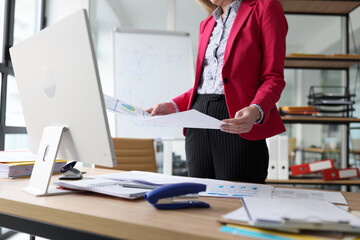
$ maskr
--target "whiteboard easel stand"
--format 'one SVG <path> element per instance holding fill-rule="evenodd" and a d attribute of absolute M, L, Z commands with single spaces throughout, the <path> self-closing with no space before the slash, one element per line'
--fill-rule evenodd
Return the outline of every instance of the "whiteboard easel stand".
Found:
<path fill-rule="evenodd" d="M 175 31 L 175 27 L 176 11 L 176 4 L 175 0 L 168 0 L 167 3 L 167 30 L 170 31 Z"/>
<path fill-rule="evenodd" d="M 173 171 L 173 158 L 174 144 L 172 144 L 176 141 L 185 141 L 185 139 L 183 138 L 162 138 L 161 140 L 163 144 L 163 174 L 168 175 L 172 175 Z"/>
<path fill-rule="evenodd" d="M 173 140 L 171 139 L 164 139 L 162 140 L 163 144 L 163 174 L 168 175 L 172 175 L 173 165 L 172 157 L 173 147 Z"/>

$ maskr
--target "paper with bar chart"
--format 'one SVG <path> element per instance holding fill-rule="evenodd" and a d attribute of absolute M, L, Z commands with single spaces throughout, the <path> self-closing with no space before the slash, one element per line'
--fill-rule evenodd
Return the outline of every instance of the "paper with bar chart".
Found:
<path fill-rule="evenodd" d="M 138 120 L 140 119 L 148 123 L 156 124 L 164 126 L 175 127 L 195 128 L 212 129 L 220 129 L 221 125 L 225 124 L 225 123 L 217 119 L 197 111 L 193 109 L 191 110 L 175 113 L 166 115 L 156 116 L 151 116 L 144 110 L 136 106 L 127 103 L 119 99 L 104 95 L 105 105 L 107 109 L 113 112 L 126 115 L 134 117 Z"/>

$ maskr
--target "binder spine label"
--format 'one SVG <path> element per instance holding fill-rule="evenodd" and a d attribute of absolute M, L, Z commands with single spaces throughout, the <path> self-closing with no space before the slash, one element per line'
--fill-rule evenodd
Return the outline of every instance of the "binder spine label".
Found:
<path fill-rule="evenodd" d="M 328 169 L 332 168 L 331 161 L 325 161 L 321 162 L 313 163 L 309 164 L 310 171 L 319 171 L 324 169 Z"/>
<path fill-rule="evenodd" d="M 340 170 L 339 173 L 339 177 L 341 178 L 345 178 L 354 177 L 358 176 L 358 173 L 356 169 L 351 169 L 347 170 Z"/>

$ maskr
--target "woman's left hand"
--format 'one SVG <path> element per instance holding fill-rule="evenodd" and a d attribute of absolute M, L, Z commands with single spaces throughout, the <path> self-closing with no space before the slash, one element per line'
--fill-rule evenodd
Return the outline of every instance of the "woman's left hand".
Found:
<path fill-rule="evenodd" d="M 225 132 L 237 134 L 245 133 L 249 132 L 252 128 L 255 121 L 259 119 L 261 115 L 260 112 L 256 106 L 253 105 L 246 107 L 236 112 L 235 117 L 230 119 L 225 119 L 221 121 L 228 123 L 221 126 L 221 130 Z"/>

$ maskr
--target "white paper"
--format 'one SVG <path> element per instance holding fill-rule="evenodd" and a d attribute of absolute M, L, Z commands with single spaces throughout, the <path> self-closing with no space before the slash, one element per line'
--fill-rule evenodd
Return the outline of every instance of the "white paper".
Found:
<path fill-rule="evenodd" d="M 145 193 L 151 191 L 148 189 L 135 188 L 127 187 L 123 187 L 121 182 L 112 180 L 97 178 L 95 179 L 86 179 L 75 181 L 65 181 L 55 182 L 54 185 L 61 186 L 65 188 L 76 190 L 86 191 L 90 191 L 108 195 L 124 198 L 133 199 L 143 197 Z"/>
<path fill-rule="evenodd" d="M 248 214 L 247 213 L 244 207 L 242 207 L 238 209 L 222 216 L 225 219 L 235 221 L 244 222 L 248 222 L 249 220 Z"/>
<path fill-rule="evenodd" d="M 29 151 L 0 151 L 0 162 L 20 162 L 35 161 L 36 157 L 36 155 Z"/>
<path fill-rule="evenodd" d="M 163 126 L 174 127 L 192 128 L 215 129 L 220 129 L 221 124 L 222 125 L 226 123 L 193 109 L 191 110 L 181 112 L 165 115 L 154 116 L 150 116 L 146 111 L 138 107 L 129 104 L 123 101 L 104 95 L 104 99 L 106 108 L 111 111 L 129 116 L 131 116 L 144 121 L 144 123 L 149 123 Z"/>
<path fill-rule="evenodd" d="M 247 222 L 250 220 L 246 211 L 244 207 L 243 207 L 236 209 L 236 210 L 226 214 L 222 216 L 225 219 L 233 221 L 243 222 Z M 347 212 L 348 208 L 348 206 L 344 206 L 343 205 L 339 206 L 336 206 L 342 210 Z M 352 214 L 356 216 L 356 215 L 357 214 Z M 358 216 L 359 218 L 360 214 Z"/>
<path fill-rule="evenodd" d="M 352 227 L 360 228 L 360 218 L 357 217 L 339 208 L 333 204 L 325 201 L 305 199 L 292 199 L 292 200 L 281 198 L 274 199 L 252 198 L 243 198 L 244 207 L 247 209 L 251 222 L 272 221 L 282 223 L 286 219 L 307 222 L 316 222 L 320 223 L 327 222 L 334 223 L 349 222 Z"/>
<path fill-rule="evenodd" d="M 207 188 L 205 192 L 200 192 L 199 196 L 221 197 L 228 198 L 239 198 L 245 196 L 255 197 L 270 198 L 273 190 L 273 186 L 269 185 L 262 184 L 240 183 L 236 183 L 228 181 L 210 179 L 196 178 L 176 176 L 172 176 L 156 173 L 137 171 L 127 171 L 129 172 L 124 172 L 91 176 L 97 178 L 103 178 L 112 180 L 125 181 L 132 181 L 138 183 L 153 185 L 161 185 L 186 182 L 199 183 L 207 185 Z"/>
<path fill-rule="evenodd" d="M 102 178 L 119 181 L 131 181 L 137 183 L 152 185 L 157 185 L 162 186 L 160 185 L 187 182 L 192 182 L 191 178 L 184 177 L 178 176 L 173 176 L 165 175 L 157 173 L 141 171 L 127 171 L 125 172 L 121 172 L 106 174 L 91 176 L 93 178 Z"/>
<path fill-rule="evenodd" d="M 220 126 L 226 123 L 193 109 L 190 110 L 171 114 L 166 115 L 156 116 L 144 120 L 145 122 L 157 124 L 172 127 L 198 128 L 209 129 L 220 129 Z"/>
<path fill-rule="evenodd" d="M 309 190 L 290 188 L 275 188 L 272 194 L 272 198 L 303 199 L 314 199 L 326 201 L 334 203 L 343 204 L 347 205 L 347 202 L 341 192 L 329 192 L 325 191 Z"/>
<path fill-rule="evenodd" d="M 105 107 L 109 110 L 118 113 L 142 119 L 150 118 L 151 116 L 147 112 L 140 108 L 134 105 L 131 105 L 119 99 L 114 98 L 104 94 Z"/>
<path fill-rule="evenodd" d="M 206 192 L 199 193 L 200 196 L 217 197 L 237 198 L 246 197 L 252 197 L 271 198 L 272 192 L 274 188 L 272 185 L 259 184 L 245 183 L 236 183 L 227 181 L 208 179 L 202 179 L 198 178 L 196 182 L 202 183 L 207 185 Z"/>
<path fill-rule="evenodd" d="M 344 211 L 348 212 L 349 210 L 349 206 L 343 205 L 336 205 L 336 206 Z"/>

